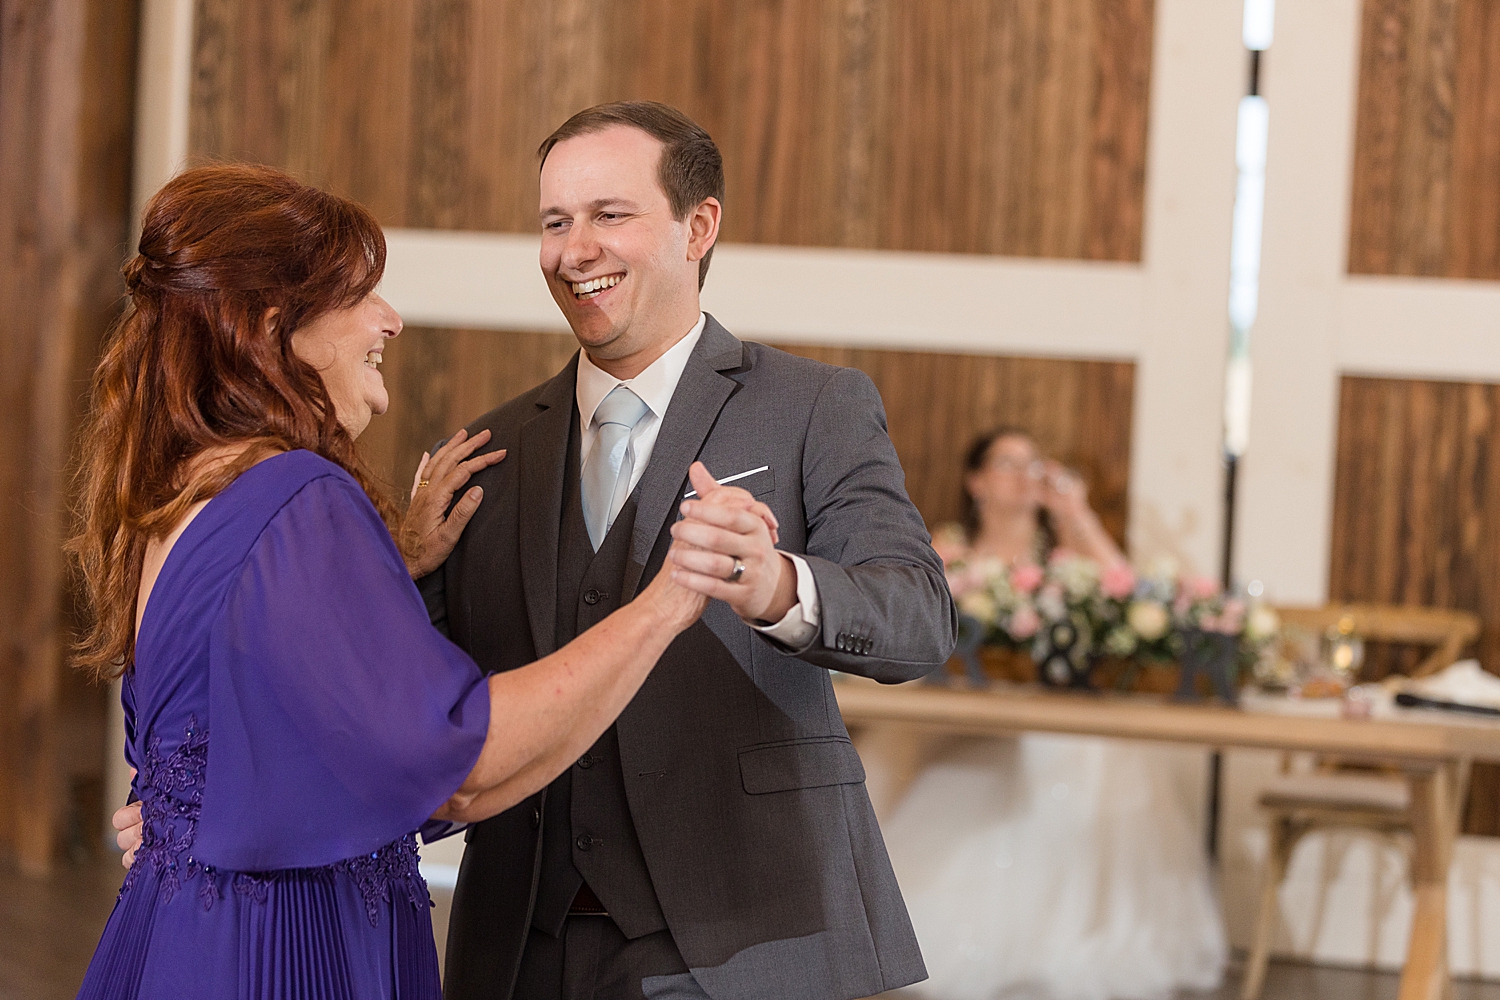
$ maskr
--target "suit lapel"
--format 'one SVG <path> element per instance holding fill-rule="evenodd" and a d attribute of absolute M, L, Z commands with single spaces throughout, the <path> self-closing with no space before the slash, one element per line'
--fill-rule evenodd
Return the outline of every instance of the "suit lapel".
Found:
<path fill-rule="evenodd" d="M 545 656 L 556 649 L 556 600 L 561 512 L 565 485 L 566 453 L 570 435 L 578 360 L 576 353 L 571 363 L 551 381 L 535 401 L 540 412 L 523 424 L 519 433 L 519 517 L 522 582 L 534 643 L 538 656 Z"/>
<path fill-rule="evenodd" d="M 743 363 L 743 345 L 710 316 L 676 388 L 640 486 L 630 563 L 626 567 L 621 603 L 634 597 L 647 562 L 667 520 L 675 510 L 685 490 L 689 465 L 696 459 L 720 412 L 739 384 L 722 372 L 740 368 Z"/>

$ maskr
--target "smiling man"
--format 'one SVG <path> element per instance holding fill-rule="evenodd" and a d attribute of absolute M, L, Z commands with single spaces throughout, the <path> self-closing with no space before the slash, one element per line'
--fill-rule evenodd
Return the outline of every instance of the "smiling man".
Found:
<path fill-rule="evenodd" d="M 737 340 L 698 304 L 724 209 L 720 152 L 701 127 L 666 105 L 632 101 L 590 108 L 565 122 L 540 148 L 541 271 L 583 349 L 558 376 L 472 423 L 511 458 L 474 476 L 487 497 L 447 563 L 420 583 L 434 619 L 488 671 L 513 669 L 555 649 L 628 600 L 662 567 L 674 536 L 693 548 L 673 558 L 685 582 L 719 600 L 669 648 L 618 723 L 560 779 L 523 805 L 472 828 L 451 915 L 445 988 L 448 998 L 848 998 L 868 996 L 925 978 L 925 971 L 830 684 L 830 668 L 893 682 L 916 678 L 945 661 L 955 644 L 956 614 L 922 520 L 908 499 L 877 391 L 866 376 Z M 742 507 L 698 501 L 716 486 L 703 467 L 770 506 L 776 528 Z"/>

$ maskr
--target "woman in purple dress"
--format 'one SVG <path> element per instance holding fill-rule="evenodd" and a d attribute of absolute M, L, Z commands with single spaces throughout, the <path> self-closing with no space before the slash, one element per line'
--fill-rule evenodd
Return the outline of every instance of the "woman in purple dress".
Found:
<path fill-rule="evenodd" d="M 185 172 L 163 188 L 146 208 L 138 255 L 125 266 L 130 308 L 111 336 L 95 377 L 93 423 L 84 438 L 82 530 L 73 542 L 94 617 L 78 659 L 99 678 L 122 677 L 129 757 L 144 824 L 143 839 L 79 994 L 86 998 L 439 998 L 429 898 L 417 866 L 417 829 L 492 816 L 540 789 L 590 746 L 632 697 L 667 644 L 701 613 L 703 601 L 662 573 L 631 603 L 556 653 L 526 667 L 485 678 L 469 658 L 432 628 L 410 574 L 440 563 L 480 497 L 471 489 L 444 523 L 419 531 L 410 566 L 391 538 L 392 511 L 362 470 L 352 442 L 388 401 L 377 365 L 402 321 L 373 291 L 384 269 L 385 239 L 366 210 L 263 167 L 215 166 Z M 426 464 L 424 487 L 450 495 L 501 454 L 471 457 L 486 439 L 457 437 Z"/>

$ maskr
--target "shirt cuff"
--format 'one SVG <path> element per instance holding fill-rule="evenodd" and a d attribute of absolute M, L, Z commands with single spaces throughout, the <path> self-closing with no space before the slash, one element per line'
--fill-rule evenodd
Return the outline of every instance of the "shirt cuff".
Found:
<path fill-rule="evenodd" d="M 780 621 L 766 625 L 747 622 L 753 629 L 785 646 L 798 651 L 809 646 L 819 633 L 821 622 L 821 611 L 815 578 L 806 560 L 797 555 L 782 551 L 781 555 L 792 562 L 796 572 L 797 582 L 796 590 L 798 601 Z"/>

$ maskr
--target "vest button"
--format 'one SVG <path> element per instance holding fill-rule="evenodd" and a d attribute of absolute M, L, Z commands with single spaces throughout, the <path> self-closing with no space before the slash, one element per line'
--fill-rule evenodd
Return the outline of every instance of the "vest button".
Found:
<path fill-rule="evenodd" d="M 535 807 L 534 806 L 531 819 L 533 828 L 539 828 L 541 820 L 540 809 Z"/>
<path fill-rule="evenodd" d="M 586 852 L 590 850 L 595 842 L 593 838 L 587 834 L 581 834 L 576 839 L 575 844 L 578 850 Z"/>
<path fill-rule="evenodd" d="M 597 589 L 590 588 L 584 593 L 583 598 L 584 602 L 591 606 L 596 605 L 600 602 L 602 595 Z"/>
<path fill-rule="evenodd" d="M 594 760 L 590 755 L 586 754 L 577 761 L 577 766 L 582 769 L 588 769 L 592 767 Z"/>

